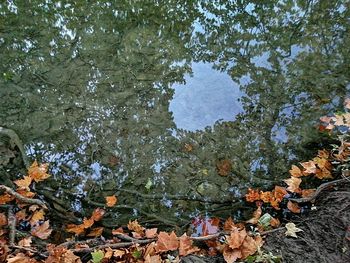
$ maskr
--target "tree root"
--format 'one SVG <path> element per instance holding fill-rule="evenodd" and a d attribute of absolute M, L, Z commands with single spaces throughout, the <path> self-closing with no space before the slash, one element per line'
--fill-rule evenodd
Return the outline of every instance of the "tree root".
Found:
<path fill-rule="evenodd" d="M 38 199 L 34 199 L 25 197 L 16 192 L 12 189 L 4 185 L 0 185 L 0 190 L 2 190 L 9 194 L 13 196 L 20 201 L 24 203 L 31 204 L 35 204 L 40 206 L 46 210 L 48 209 L 46 204 L 42 201 Z"/>

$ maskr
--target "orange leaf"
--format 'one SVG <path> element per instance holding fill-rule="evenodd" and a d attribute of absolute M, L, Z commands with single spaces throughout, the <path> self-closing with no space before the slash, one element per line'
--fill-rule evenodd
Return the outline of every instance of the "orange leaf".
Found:
<path fill-rule="evenodd" d="M 101 220 L 105 213 L 105 210 L 101 208 L 96 208 L 93 212 L 91 217 L 94 221 L 98 221 Z"/>
<path fill-rule="evenodd" d="M 40 165 L 36 162 L 38 161 L 34 161 L 32 165 L 29 167 L 28 172 L 28 176 L 32 178 L 35 182 L 39 182 L 44 180 L 51 176 L 52 175 L 47 174 L 48 168 L 48 164 L 45 163 Z"/>
<path fill-rule="evenodd" d="M 271 191 L 266 191 L 268 192 L 260 192 L 260 199 L 265 203 L 269 203 L 274 199 L 273 195 Z"/>
<path fill-rule="evenodd" d="M 272 217 L 270 221 L 270 223 L 271 227 L 275 228 L 279 226 L 280 224 L 280 222 L 278 218 L 276 218 Z"/>
<path fill-rule="evenodd" d="M 38 226 L 33 229 L 32 229 L 31 233 L 32 235 L 37 237 L 41 239 L 47 239 L 50 235 L 52 231 L 52 229 L 49 229 L 49 220 L 48 220 L 43 223 L 43 224 Z"/>
<path fill-rule="evenodd" d="M 253 238 L 249 236 L 247 236 L 243 243 L 241 247 L 242 259 L 244 259 L 251 255 L 253 255 L 262 244 L 263 242 L 261 236 L 256 236 Z"/>
<path fill-rule="evenodd" d="M 301 210 L 298 204 L 291 201 L 288 201 L 287 206 L 287 207 L 291 212 L 296 213 L 300 213 Z"/>
<path fill-rule="evenodd" d="M 237 262 L 235 261 L 239 258 L 242 258 L 242 255 L 241 250 L 237 249 L 232 249 L 228 246 L 225 246 L 223 252 L 223 256 L 225 260 L 225 262 L 230 263 Z"/>
<path fill-rule="evenodd" d="M 324 150 L 318 150 L 318 155 L 317 156 L 321 158 L 328 159 L 330 154 L 329 153 L 327 150 L 323 149 Z"/>
<path fill-rule="evenodd" d="M 137 220 L 133 220 L 135 221 L 129 221 L 128 226 L 127 224 L 128 229 L 137 233 L 141 236 L 144 236 L 144 232 L 145 228 L 140 225 Z"/>
<path fill-rule="evenodd" d="M 69 224 L 66 226 L 66 230 L 67 232 L 76 233 L 74 234 L 78 235 L 82 234 L 85 230 L 85 229 L 83 224 L 78 225 L 74 224 Z"/>
<path fill-rule="evenodd" d="M 0 205 L 5 204 L 15 199 L 14 198 L 12 195 L 11 195 L 7 193 L 2 194 L 4 195 L 0 195 Z"/>
<path fill-rule="evenodd" d="M 246 222 L 246 223 L 257 224 L 258 221 L 261 216 L 262 212 L 261 206 L 260 206 L 254 211 L 253 216 L 253 217 L 247 221 Z"/>
<path fill-rule="evenodd" d="M 14 182 L 19 188 L 24 189 L 28 191 L 29 191 L 29 187 L 32 181 L 32 178 L 28 176 L 24 176 L 24 178 L 19 180 L 14 181 Z"/>
<path fill-rule="evenodd" d="M 117 202 L 117 197 L 114 195 L 110 196 L 105 197 L 106 201 L 106 205 L 109 207 L 113 207 Z"/>
<path fill-rule="evenodd" d="M 303 174 L 299 167 L 295 166 L 297 165 L 292 165 L 292 169 L 290 170 L 289 171 L 290 174 L 295 177 L 299 177 L 303 176 Z"/>
<path fill-rule="evenodd" d="M 15 214 L 15 216 L 18 221 L 25 220 L 27 216 L 26 211 L 27 210 L 23 209 L 19 211 Z"/>
<path fill-rule="evenodd" d="M 315 192 L 315 189 L 303 189 L 301 194 L 303 198 L 312 196 Z"/>
<path fill-rule="evenodd" d="M 235 225 L 233 220 L 232 217 L 230 217 L 225 221 L 223 229 L 226 231 L 231 231 L 237 228 L 237 226 Z"/>
<path fill-rule="evenodd" d="M 82 226 L 83 225 L 85 229 L 88 228 L 89 228 L 94 224 L 94 220 L 92 217 L 88 219 L 86 218 L 84 218 L 83 222 Z"/>
<path fill-rule="evenodd" d="M 165 252 L 170 251 L 177 250 L 179 246 L 179 242 L 175 233 L 173 231 L 169 234 L 165 232 L 160 232 L 158 235 L 158 240 L 156 244 L 156 250 L 159 252 Z"/>
<path fill-rule="evenodd" d="M 27 191 L 29 190 L 19 188 L 19 189 L 16 190 L 16 192 L 23 196 L 27 198 L 32 198 L 36 195 L 35 194 L 34 192 Z"/>
<path fill-rule="evenodd" d="M 42 209 L 38 211 L 35 211 L 30 220 L 30 225 L 33 226 L 38 223 L 39 220 L 44 220 L 44 215 L 45 213 L 43 209 Z"/>
<path fill-rule="evenodd" d="M 157 235 L 157 228 L 154 228 L 150 229 L 146 229 L 145 234 L 146 237 L 149 238 L 155 238 Z"/>
<path fill-rule="evenodd" d="M 196 252 L 200 250 L 198 247 L 194 246 L 193 245 L 193 241 L 184 233 L 179 239 L 179 255 L 181 256 L 185 256 Z"/>
<path fill-rule="evenodd" d="M 120 234 L 124 234 L 123 228 L 121 227 L 117 228 L 119 229 L 112 230 L 112 234 L 115 235 Z"/>
<path fill-rule="evenodd" d="M 247 203 L 248 202 L 252 202 L 260 200 L 260 196 L 259 191 L 254 189 L 248 188 L 248 191 L 246 195 L 245 195 Z"/>
<path fill-rule="evenodd" d="M 316 172 L 315 177 L 319 178 L 320 179 L 326 179 L 333 178 L 333 177 L 330 171 L 326 169 L 317 169 Z"/>
<path fill-rule="evenodd" d="M 235 230 L 231 232 L 230 236 L 226 236 L 227 243 L 231 249 L 239 248 L 242 244 L 247 235 L 246 230 L 244 229 L 240 231 L 236 228 Z"/>
<path fill-rule="evenodd" d="M 304 175 L 307 175 L 316 173 L 316 166 L 314 162 L 312 161 L 308 161 L 310 162 L 304 162 L 300 163 L 303 167 L 305 170 L 303 171 Z"/>
<path fill-rule="evenodd" d="M 98 237 L 102 235 L 104 228 L 105 227 L 96 227 L 92 229 L 88 235 L 87 233 L 87 236 L 92 237 Z"/>
<path fill-rule="evenodd" d="M 288 186 L 287 190 L 291 192 L 295 192 L 299 189 L 300 183 L 303 181 L 300 178 L 292 177 L 288 179 L 285 179 L 284 181 Z"/>
<path fill-rule="evenodd" d="M 26 247 L 30 247 L 32 242 L 32 237 L 30 236 L 25 238 L 24 238 L 19 241 L 18 244 L 19 246 Z"/>
<path fill-rule="evenodd" d="M 0 227 L 5 226 L 6 226 L 8 222 L 7 223 L 7 218 L 5 214 L 4 213 L 0 213 Z"/>
<path fill-rule="evenodd" d="M 288 194 L 287 190 L 286 189 L 286 188 L 279 186 L 275 186 L 275 188 L 273 192 L 273 194 L 275 198 L 278 201 L 276 202 L 281 202 L 286 194 Z"/>

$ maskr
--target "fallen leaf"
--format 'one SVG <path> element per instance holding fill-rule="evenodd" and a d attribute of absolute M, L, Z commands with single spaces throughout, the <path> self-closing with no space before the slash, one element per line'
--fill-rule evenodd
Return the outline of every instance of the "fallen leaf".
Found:
<path fill-rule="evenodd" d="M 292 165 L 292 169 L 290 170 L 289 171 L 290 174 L 295 177 L 299 177 L 303 176 L 303 174 L 300 168 L 295 165 Z"/>
<path fill-rule="evenodd" d="M 291 212 L 296 213 L 300 213 L 301 211 L 301 210 L 298 204 L 291 201 L 288 201 L 287 206 L 287 207 Z"/>
<path fill-rule="evenodd" d="M 153 228 L 151 229 L 147 229 L 145 230 L 145 234 L 146 238 L 155 238 L 157 235 L 157 228 Z"/>
<path fill-rule="evenodd" d="M 144 263 L 162 263 L 163 261 L 159 255 L 154 255 L 152 256 L 148 255 L 143 259 L 145 259 Z"/>
<path fill-rule="evenodd" d="M 24 189 L 28 191 L 30 190 L 29 187 L 32 181 L 32 178 L 29 176 L 25 176 L 23 177 L 25 178 L 21 179 L 14 181 L 14 182 L 19 188 Z"/>
<path fill-rule="evenodd" d="M 38 226 L 33 229 L 32 229 L 31 233 L 32 235 L 37 237 L 41 239 L 47 239 L 50 235 L 52 231 L 52 229 L 49 229 L 49 219 L 42 224 Z"/>
<path fill-rule="evenodd" d="M 32 237 L 30 236 L 28 237 L 26 237 L 22 239 L 18 242 L 18 245 L 22 247 L 30 247 L 32 242 Z"/>
<path fill-rule="evenodd" d="M 277 218 L 272 217 L 270 221 L 270 223 L 271 227 L 275 228 L 279 226 L 280 224 L 280 220 Z"/>
<path fill-rule="evenodd" d="M 158 239 L 156 243 L 156 250 L 159 252 L 165 252 L 170 251 L 177 250 L 179 246 L 179 242 L 177 237 L 173 230 L 170 234 L 162 231 L 158 234 Z"/>
<path fill-rule="evenodd" d="M 246 230 L 244 229 L 240 231 L 236 228 L 237 229 L 233 230 L 229 236 L 226 236 L 227 243 L 231 249 L 239 248 L 242 244 L 244 240 L 247 235 Z"/>
<path fill-rule="evenodd" d="M 137 233 L 141 236 L 144 236 L 144 232 L 145 228 L 140 225 L 137 220 L 133 220 L 135 221 L 129 221 L 128 226 L 127 224 L 128 229 Z"/>
<path fill-rule="evenodd" d="M 67 250 L 61 257 L 60 262 L 65 263 L 81 263 L 81 261 L 79 257 L 74 254 L 71 250 Z"/>
<path fill-rule="evenodd" d="M 260 194 L 260 199 L 265 203 L 270 203 L 274 198 L 274 197 L 271 191 L 267 191 L 265 192 L 261 191 Z"/>
<path fill-rule="evenodd" d="M 104 257 L 104 252 L 101 250 L 97 250 L 96 252 L 96 250 L 93 252 L 91 252 L 92 260 L 93 263 L 100 263 Z"/>
<path fill-rule="evenodd" d="M 297 238 L 297 237 L 296 233 L 304 230 L 301 229 L 296 227 L 294 223 L 287 223 L 285 226 L 287 230 L 285 233 L 286 236 L 289 236 Z"/>
<path fill-rule="evenodd" d="M 81 235 L 85 230 L 84 225 L 82 224 L 78 225 L 74 224 L 68 224 L 66 227 L 66 231 L 71 233 L 75 233 L 77 235 Z"/>
<path fill-rule="evenodd" d="M 300 184 L 303 181 L 299 178 L 295 177 L 290 177 L 292 178 L 286 179 L 284 181 L 288 186 L 287 190 L 294 193 L 294 192 L 298 191 Z"/>
<path fill-rule="evenodd" d="M 261 237 L 262 236 L 255 236 L 254 238 L 249 236 L 247 236 L 243 242 L 242 246 L 241 247 L 242 259 L 244 259 L 251 255 L 253 255 L 258 249 L 262 245 L 263 241 Z"/>
<path fill-rule="evenodd" d="M 96 227 L 92 229 L 91 230 L 87 236 L 92 237 L 98 237 L 102 235 L 104 228 L 105 227 Z"/>
<path fill-rule="evenodd" d="M 113 254 L 113 256 L 118 258 L 119 257 L 123 257 L 126 253 L 126 251 L 125 250 L 117 249 L 116 249 Z"/>
<path fill-rule="evenodd" d="M 240 249 L 232 249 L 228 246 L 225 246 L 223 252 L 223 256 L 225 260 L 226 263 L 230 263 L 237 262 L 235 261 L 239 258 L 242 258 L 242 254 Z"/>
<path fill-rule="evenodd" d="M 324 150 L 318 150 L 318 155 L 317 156 L 321 158 L 328 159 L 330 154 L 329 153 L 327 150 L 323 149 Z"/>
<path fill-rule="evenodd" d="M 28 176 L 32 178 L 35 182 L 39 182 L 44 180 L 51 176 L 52 175 L 47 174 L 48 168 L 48 164 L 46 163 L 38 165 L 37 161 L 34 161 L 32 165 L 29 167 L 28 172 Z"/>
<path fill-rule="evenodd" d="M 45 213 L 43 209 L 42 209 L 38 211 L 35 211 L 30 220 L 30 225 L 33 226 L 38 223 L 38 221 L 43 220 L 44 220 L 44 217 Z"/>
<path fill-rule="evenodd" d="M 31 258 L 27 256 L 22 253 L 18 253 L 13 257 L 9 258 L 8 257 L 6 262 L 9 263 L 36 263 L 37 261 L 33 258 Z"/>
<path fill-rule="evenodd" d="M 314 162 L 312 161 L 307 161 L 309 162 L 304 162 L 300 163 L 303 167 L 304 168 L 303 173 L 305 175 L 313 174 L 316 173 L 316 166 Z"/>
<path fill-rule="evenodd" d="M 5 226 L 6 226 L 8 222 L 7 223 L 7 218 L 5 214 L 6 213 L 0 213 L 0 227 Z"/>
<path fill-rule="evenodd" d="M 230 160 L 226 159 L 218 161 L 216 165 L 218 174 L 221 176 L 228 176 L 230 173 L 232 169 L 232 164 Z"/>
<path fill-rule="evenodd" d="M 312 196 L 315 192 L 315 189 L 303 189 L 301 194 L 303 198 Z"/>
<path fill-rule="evenodd" d="M 17 193 L 27 198 L 33 198 L 35 195 L 35 193 L 27 190 L 25 189 L 18 188 L 16 191 Z"/>
<path fill-rule="evenodd" d="M 248 191 L 246 195 L 245 196 L 247 202 L 252 202 L 260 200 L 260 195 L 259 190 L 255 190 L 255 189 L 248 188 Z"/>
<path fill-rule="evenodd" d="M 8 203 L 15 199 L 14 196 L 11 195 L 7 193 L 2 194 L 4 195 L 0 195 L 0 205 Z"/>
<path fill-rule="evenodd" d="M 226 231 L 231 231 L 237 228 L 237 226 L 235 225 L 233 220 L 232 217 L 229 217 L 225 222 L 223 228 Z"/>
<path fill-rule="evenodd" d="M 121 227 L 120 227 L 117 229 L 112 230 L 112 234 L 115 235 L 120 234 L 124 234 L 123 228 Z"/>
<path fill-rule="evenodd" d="M 200 251 L 199 247 L 193 246 L 193 241 L 184 233 L 179 239 L 179 254 L 180 256 L 184 256 Z"/>
<path fill-rule="evenodd" d="M 106 205 L 109 207 L 113 207 L 117 202 L 117 197 L 114 195 L 110 196 L 105 197 L 106 201 Z"/>
<path fill-rule="evenodd" d="M 19 211 L 15 214 L 15 216 L 18 221 L 25 220 L 27 216 L 27 214 L 25 209 L 23 209 Z"/>
<path fill-rule="evenodd" d="M 315 174 L 315 178 L 316 177 L 319 179 L 329 179 L 333 178 L 332 174 L 330 173 L 332 172 L 327 169 L 317 169 Z"/>
<path fill-rule="evenodd" d="M 278 202 L 281 202 L 286 194 L 288 194 L 288 193 L 285 187 L 277 186 L 276 185 L 273 191 L 273 194 L 275 198 Z"/>
<path fill-rule="evenodd" d="M 258 221 L 262 214 L 262 210 L 260 205 L 254 212 L 253 215 L 253 217 L 247 221 L 246 222 L 246 223 L 257 224 Z"/>
<path fill-rule="evenodd" d="M 101 220 L 104 215 L 106 211 L 104 209 L 100 208 L 96 208 L 93 212 L 91 217 L 94 221 L 98 221 Z"/>

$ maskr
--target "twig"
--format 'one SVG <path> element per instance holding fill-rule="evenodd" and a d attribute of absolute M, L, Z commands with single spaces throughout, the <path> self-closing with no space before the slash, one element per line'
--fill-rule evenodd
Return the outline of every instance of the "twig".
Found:
<path fill-rule="evenodd" d="M 22 250 L 30 252 L 38 255 L 43 258 L 46 258 L 47 256 L 43 254 L 36 250 L 32 249 L 28 247 L 19 246 L 15 245 L 12 245 L 9 247 Z"/>
<path fill-rule="evenodd" d="M 302 198 L 290 198 L 289 200 L 297 203 L 301 203 L 310 202 L 316 199 L 317 197 L 321 192 L 322 191 L 331 186 L 334 186 L 340 183 L 347 182 L 348 182 L 347 178 L 344 178 L 340 179 L 322 184 L 318 187 L 313 195 L 308 197 Z"/>
<path fill-rule="evenodd" d="M 2 190 L 8 193 L 8 194 L 12 195 L 17 199 L 24 203 L 30 204 L 34 204 L 38 205 L 47 210 L 48 209 L 46 205 L 43 201 L 36 199 L 28 198 L 23 196 L 16 192 L 12 189 L 4 185 L 0 185 L 0 190 Z"/>
<path fill-rule="evenodd" d="M 13 206 L 10 206 L 8 209 L 8 224 L 10 232 L 9 233 L 9 245 L 12 246 L 15 244 L 15 240 L 16 226 L 16 217 L 14 215 L 13 210 Z"/>
<path fill-rule="evenodd" d="M 194 237 L 190 237 L 191 240 L 198 241 L 205 241 L 213 239 L 224 235 L 228 235 L 230 233 L 228 232 L 220 232 L 213 234 L 204 236 Z"/>

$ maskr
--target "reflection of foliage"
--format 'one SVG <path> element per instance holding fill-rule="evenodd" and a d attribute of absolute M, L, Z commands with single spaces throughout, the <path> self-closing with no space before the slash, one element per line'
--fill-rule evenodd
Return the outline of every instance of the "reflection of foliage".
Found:
<path fill-rule="evenodd" d="M 271 184 L 287 172 L 286 162 L 290 162 L 303 152 L 294 145 L 310 143 L 320 135 L 310 132 L 312 122 L 326 111 L 336 110 L 341 103 L 349 80 L 348 2 L 340 1 L 266 1 L 224 1 L 206 2 L 169 0 L 160 2 L 121 2 L 54 4 L 42 5 L 40 1 L 31 1 L 29 9 L 27 3 L 16 2 L 16 11 L 8 4 L 0 4 L 0 55 L 2 60 L 0 86 L 1 107 L 0 118 L 1 125 L 16 130 L 34 156 L 56 160 L 55 180 L 63 185 L 70 181 L 77 189 L 66 189 L 66 194 L 84 190 L 91 199 L 103 201 L 102 189 L 112 195 L 118 192 L 119 202 L 153 213 L 170 215 L 168 205 L 186 215 L 188 211 L 204 209 L 201 201 L 220 200 L 229 201 L 241 195 L 241 190 L 252 184 Z M 213 130 L 190 132 L 177 130 L 168 109 L 173 93 L 171 85 L 176 82 L 183 82 L 185 73 L 191 72 L 190 61 L 212 62 L 218 70 L 228 71 L 246 95 L 241 100 L 244 110 L 233 122 L 216 124 Z M 153 192 L 162 193 L 159 202 L 144 204 L 145 197 L 151 199 Z M 227 160 L 226 169 L 218 169 L 217 165 L 220 160 Z M 175 195 L 188 197 L 184 200 L 174 200 Z M 191 145 L 191 149 L 184 149 L 184 145 Z M 187 199 L 193 199 L 197 202 L 189 203 Z M 53 190 L 60 188 L 52 183 Z"/>

